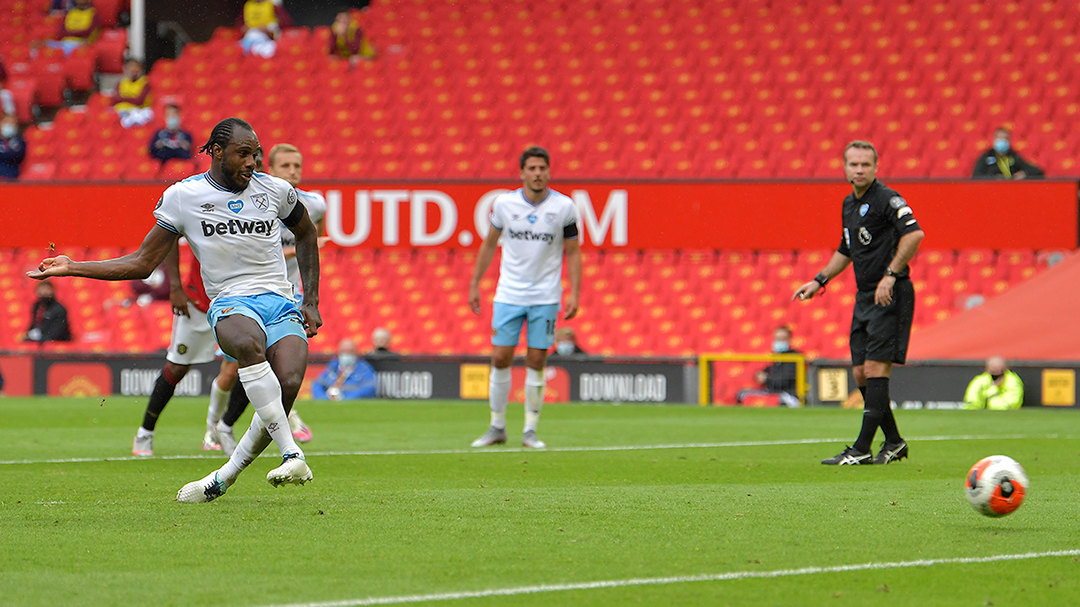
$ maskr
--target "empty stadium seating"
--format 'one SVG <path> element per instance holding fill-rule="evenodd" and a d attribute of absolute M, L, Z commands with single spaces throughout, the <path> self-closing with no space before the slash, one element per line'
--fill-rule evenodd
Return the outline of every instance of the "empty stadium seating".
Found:
<path fill-rule="evenodd" d="M 238 115 L 252 122 L 269 145 L 286 140 L 305 148 L 324 147 L 314 158 L 313 176 L 334 178 L 502 178 L 514 172 L 509 157 L 533 142 L 552 148 L 559 178 L 620 177 L 687 178 L 836 178 L 842 145 L 857 137 L 879 145 L 882 178 L 966 177 L 998 124 L 1014 125 L 1014 147 L 1055 176 L 1080 175 L 1080 135 L 1070 126 L 1078 114 L 1080 4 L 1043 2 L 939 1 L 778 3 L 728 0 L 703 3 L 672 0 L 603 3 L 592 0 L 468 3 L 420 0 L 374 0 L 364 23 L 381 54 L 353 68 L 326 56 L 327 27 L 287 30 L 273 59 L 242 56 L 234 29 L 220 27 L 209 42 L 188 45 L 177 60 L 159 60 L 150 73 L 156 97 L 179 96 L 185 104 L 185 125 L 199 140 L 224 115 Z M 57 64 L 56 58 L 19 59 L 19 41 L 0 46 L 15 73 L 24 68 L 34 73 L 17 80 L 18 98 L 56 104 L 58 89 L 84 87 L 91 57 L 102 71 L 118 71 L 123 30 L 108 30 L 92 49 Z M 101 104 L 89 107 L 90 120 L 68 126 L 90 141 L 96 125 L 116 118 Z M 117 139 L 128 155 L 145 155 L 144 142 L 133 132 Z M 0 0 L 0 6 L 18 5 L 26 22 L 42 18 L 23 0 Z M 90 167 L 89 179 L 113 179 L 117 175 Z M 46 142 L 37 154 L 47 157 L 55 150 Z M 144 178 L 145 174 L 121 170 L 120 177 Z"/>
<path fill-rule="evenodd" d="M 581 314 L 571 322 L 585 351 L 597 355 L 690 356 L 708 352 L 767 352 L 774 327 L 788 324 L 794 331 L 793 346 L 811 357 L 845 358 L 854 286 L 850 271 L 831 281 L 826 295 L 807 302 L 790 302 L 792 292 L 822 267 L 829 251 L 653 250 L 621 252 L 588 251 L 585 256 Z M 326 325 L 310 343 L 313 352 L 331 353 L 345 335 L 367 344 L 372 328 L 384 325 L 395 334 L 395 349 L 405 353 L 442 354 L 485 354 L 490 348 L 490 304 L 479 317 L 470 312 L 467 300 L 468 284 L 475 258 L 474 251 L 341 249 L 330 246 L 322 250 L 321 312 Z M 919 296 L 914 330 L 935 323 L 972 305 L 974 297 L 989 298 L 1031 278 L 1063 254 L 1057 251 L 1007 250 L 931 250 L 920 252 L 913 265 L 913 278 Z M 71 347 L 89 350 L 157 351 L 166 348 L 170 337 L 171 311 L 168 302 L 126 307 L 118 304 L 132 295 L 129 284 L 84 279 L 58 280 L 58 298 L 68 309 L 77 342 Z M 0 301 L 5 311 L 5 330 L 0 332 L 0 350 L 30 347 L 20 341 L 28 323 L 33 285 L 23 274 L 44 256 L 45 250 L 0 250 Z M 87 259 L 105 259 L 124 252 L 115 248 L 72 252 Z M 493 294 L 497 276 L 491 270 L 481 286 L 487 302 Z M 187 255 L 181 267 L 186 273 Z"/>

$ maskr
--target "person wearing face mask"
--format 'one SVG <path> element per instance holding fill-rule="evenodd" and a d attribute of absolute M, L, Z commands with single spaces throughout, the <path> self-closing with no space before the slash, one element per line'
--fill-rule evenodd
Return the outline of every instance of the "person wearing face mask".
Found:
<path fill-rule="evenodd" d="M 18 123 L 13 115 L 7 114 L 0 121 L 0 180 L 9 179 L 13 180 L 18 178 L 21 164 L 25 158 L 26 152 L 26 144 L 19 134 Z"/>
<path fill-rule="evenodd" d="M 1018 409 L 1022 406 L 1024 397 L 1024 387 L 1021 378 L 1015 373 L 1009 370 L 1005 359 L 999 356 L 993 356 L 987 360 L 984 373 L 977 375 L 969 384 L 965 394 L 963 409 L 968 410 L 982 409 L 999 410 L 1011 410 Z"/>
<path fill-rule="evenodd" d="M 1027 179 L 1044 177 L 1044 173 L 1041 168 L 1024 160 L 1011 146 L 1011 131 L 1005 127 L 999 127 L 995 133 L 992 147 L 982 154 L 976 162 L 972 175 L 974 179 Z"/>
<path fill-rule="evenodd" d="M 174 104 L 169 104 L 164 107 L 165 128 L 157 131 L 150 143 L 149 151 L 151 156 L 165 162 L 171 159 L 191 159 L 192 136 L 181 129 L 181 116 L 179 107 Z"/>
<path fill-rule="evenodd" d="M 42 343 L 49 341 L 71 341 L 72 337 L 68 323 L 66 308 L 55 299 L 55 288 L 49 281 L 43 281 L 36 286 L 35 293 L 38 299 L 32 306 L 30 324 L 24 340 Z"/>
<path fill-rule="evenodd" d="M 374 397 L 376 390 L 376 376 L 373 367 L 359 357 L 355 341 L 345 337 L 339 344 L 337 357 L 331 361 L 312 385 L 312 397 L 317 400 L 348 400 Z"/>
<path fill-rule="evenodd" d="M 549 358 L 556 357 L 587 356 L 588 354 L 577 344 L 576 335 L 573 329 L 569 327 L 562 327 L 557 330 L 555 336 L 555 346 L 553 352 L 549 354 Z"/>
<path fill-rule="evenodd" d="M 778 395 L 780 403 L 793 408 L 801 406 L 797 394 L 797 363 L 791 362 L 775 362 L 757 373 L 755 377 L 759 387 L 752 389 L 741 390 L 736 397 L 736 403 L 743 404 L 755 397 L 771 395 Z M 790 329 L 784 326 L 776 328 L 774 332 L 774 340 L 772 344 L 772 354 L 798 354 L 790 345 L 792 335 Z"/>

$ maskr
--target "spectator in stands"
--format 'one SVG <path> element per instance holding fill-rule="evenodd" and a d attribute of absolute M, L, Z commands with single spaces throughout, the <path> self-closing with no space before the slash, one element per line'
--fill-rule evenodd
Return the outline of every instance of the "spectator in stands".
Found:
<path fill-rule="evenodd" d="M 999 356 L 993 356 L 987 360 L 984 373 L 977 375 L 970 383 L 965 394 L 963 408 L 967 410 L 981 409 L 1002 410 L 1018 409 L 1022 406 L 1024 397 L 1024 389 L 1023 382 L 1017 374 L 1008 369 L 1005 359 Z"/>
<path fill-rule="evenodd" d="M 60 22 L 55 40 L 46 42 L 49 47 L 62 49 L 65 55 L 69 54 L 76 48 L 94 41 L 100 29 L 100 19 L 90 0 L 75 0 L 74 5 L 65 12 L 64 17 Z"/>
<path fill-rule="evenodd" d="M 781 403 L 789 407 L 800 407 L 800 402 L 797 393 L 797 362 L 775 362 L 756 374 L 755 379 L 758 384 L 757 388 L 741 390 L 737 395 L 736 402 L 741 404 L 746 399 L 753 396 L 778 395 Z M 782 326 L 775 329 L 771 351 L 775 354 L 795 354 L 799 352 L 790 346 L 792 334 L 789 328 Z"/>
<path fill-rule="evenodd" d="M 171 159 L 182 159 L 186 160 L 191 158 L 192 136 L 181 129 L 181 115 L 179 107 L 174 104 L 169 104 L 164 107 L 164 114 L 165 128 L 158 131 L 150 143 L 150 155 L 164 162 Z"/>
<path fill-rule="evenodd" d="M 7 73 L 4 65 L 2 56 L 0 56 L 0 114 L 16 114 L 16 109 L 13 96 L 10 91 L 4 87 L 7 80 Z"/>
<path fill-rule="evenodd" d="M 329 51 L 330 56 L 347 59 L 351 65 L 355 65 L 361 60 L 370 60 L 374 58 L 376 52 L 369 42 L 361 26 L 358 16 L 359 11 L 354 11 L 350 9 L 342 9 L 337 14 L 331 28 Z"/>
<path fill-rule="evenodd" d="M 240 43 L 245 54 L 252 54 L 267 58 L 273 57 L 276 51 L 276 44 L 275 40 L 283 27 L 291 26 L 291 19 L 278 2 L 270 0 L 248 0 L 244 3 L 242 15 L 238 19 L 237 25 L 242 28 L 244 35 Z"/>
<path fill-rule="evenodd" d="M 976 162 L 973 172 L 973 179 L 1013 179 L 1040 178 L 1044 177 L 1044 170 L 1026 161 L 1012 148 L 1010 143 L 1011 133 L 1007 127 L 999 127 L 995 132 L 993 144 Z"/>
<path fill-rule="evenodd" d="M 389 349 L 392 339 L 392 335 L 390 331 L 383 327 L 377 327 L 372 334 L 372 341 L 373 349 L 364 356 L 367 358 L 397 358 L 401 355 Z"/>
<path fill-rule="evenodd" d="M 577 344 L 576 335 L 573 329 L 569 327 L 562 327 L 557 330 L 555 336 L 555 344 L 553 352 L 549 354 L 549 359 L 553 357 L 579 357 L 589 355 Z"/>
<path fill-rule="evenodd" d="M 55 299 L 55 288 L 49 281 L 43 281 L 35 286 L 35 292 L 38 299 L 33 305 L 31 311 L 30 324 L 24 341 L 32 341 L 42 343 L 49 341 L 71 341 L 72 337 L 69 328 L 66 308 Z"/>
<path fill-rule="evenodd" d="M 126 61 L 124 67 L 124 74 L 118 84 L 113 100 L 114 109 L 120 117 L 121 125 L 125 128 L 143 125 L 151 121 L 154 115 L 151 105 L 151 86 L 145 73 L 142 62 L 133 58 Z"/>
<path fill-rule="evenodd" d="M 347 400 L 374 397 L 376 392 L 376 376 L 373 367 L 358 356 L 356 343 L 351 338 L 345 338 L 340 342 L 337 357 L 330 362 L 312 385 L 313 398 L 320 400 Z"/>
<path fill-rule="evenodd" d="M 0 121 L 0 181 L 7 180 L 14 180 L 18 178 L 21 164 L 25 158 L 26 152 L 26 144 L 20 135 L 17 120 L 12 114 L 4 114 Z"/>

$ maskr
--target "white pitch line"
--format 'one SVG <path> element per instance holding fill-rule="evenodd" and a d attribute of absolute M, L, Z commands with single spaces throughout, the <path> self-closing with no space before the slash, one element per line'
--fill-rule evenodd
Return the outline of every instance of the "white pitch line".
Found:
<path fill-rule="evenodd" d="M 922 567 L 957 564 L 974 564 L 1056 557 L 1080 556 L 1080 549 L 999 555 L 981 557 L 961 557 L 878 563 L 872 563 L 764 571 L 747 571 L 687 576 L 640 578 L 559 584 L 545 584 L 510 588 L 380 597 L 335 601 L 281 604 L 267 607 L 362 607 L 366 606 L 448 601 L 466 599 L 546 593 L 579 590 L 681 584 L 688 583 L 725 581 L 758 578 L 777 578 L 821 574 Z"/>
<path fill-rule="evenodd" d="M 815 438 L 767 441 L 745 441 L 646 445 L 594 446 L 547 448 L 540 452 L 601 452 L 724 448 L 839 443 L 847 439 L 839 438 Z M 409 455 L 458 455 L 465 454 L 486 455 L 512 453 L 538 452 L 534 449 L 519 447 L 515 448 L 422 450 L 314 451 L 306 452 L 311 456 L 386 456 Z M 33 460 L 12 460 L 0 461 L 0 465 L 18 465 L 144 461 L 149 459 L 166 460 L 221 460 L 223 455 L 161 455 L 150 458 L 136 456 L 64 458 Z M 1072 438 L 1072 436 L 1046 435 L 967 435 L 945 436 L 910 437 L 911 442 L 963 441 L 972 440 L 1011 440 L 1041 438 Z M 274 453 L 262 457 L 280 457 Z"/>

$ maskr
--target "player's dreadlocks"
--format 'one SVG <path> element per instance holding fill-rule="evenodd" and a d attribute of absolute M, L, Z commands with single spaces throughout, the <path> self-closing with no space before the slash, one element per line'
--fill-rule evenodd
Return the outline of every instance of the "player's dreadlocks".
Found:
<path fill-rule="evenodd" d="M 219 122 L 212 130 L 209 140 L 198 150 L 208 155 L 212 155 L 212 148 L 214 144 L 218 145 L 224 149 L 232 137 L 235 128 L 240 127 L 255 132 L 250 124 L 240 118 L 230 117 Z"/>

